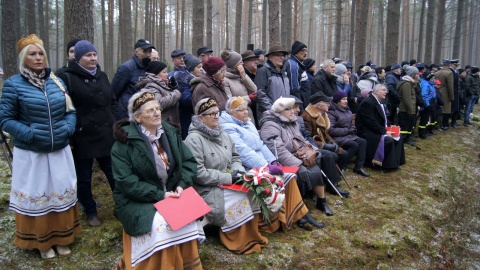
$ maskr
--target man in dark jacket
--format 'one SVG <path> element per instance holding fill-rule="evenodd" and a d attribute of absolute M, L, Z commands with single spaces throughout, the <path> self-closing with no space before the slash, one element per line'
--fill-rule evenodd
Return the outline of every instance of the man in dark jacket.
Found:
<path fill-rule="evenodd" d="M 314 78 L 312 82 L 311 89 L 311 96 L 318 92 L 321 92 L 327 96 L 331 98 L 336 91 L 337 91 L 336 78 L 334 74 L 335 70 L 335 64 L 333 60 L 328 59 L 323 62 L 322 67 L 317 73 Z"/>
<path fill-rule="evenodd" d="M 388 124 L 395 125 L 395 118 L 397 114 L 397 109 L 400 103 L 398 92 L 396 88 L 397 85 L 400 80 L 401 76 L 401 67 L 397 64 L 393 64 L 391 68 L 391 72 L 387 74 L 386 79 L 385 79 L 388 91 L 388 97 L 386 103 L 389 112 L 388 117 Z"/>
<path fill-rule="evenodd" d="M 127 118 L 128 114 L 127 105 L 130 98 L 136 91 L 135 85 L 138 81 L 138 78 L 144 76 L 145 72 L 142 62 L 142 58 L 150 58 L 151 52 L 155 48 L 148 40 L 140 39 L 135 44 L 135 48 L 133 57 L 119 66 L 112 80 L 111 88 L 118 101 L 118 113 L 120 118 Z"/>
<path fill-rule="evenodd" d="M 263 112 L 269 110 L 276 100 L 281 97 L 285 97 L 290 95 L 290 83 L 283 65 L 283 62 L 288 52 L 283 49 L 280 45 L 272 45 L 266 55 L 268 59 L 263 67 L 257 70 L 256 76 L 254 82 L 257 87 L 257 119 L 259 122 Z"/>
<path fill-rule="evenodd" d="M 290 90 L 292 95 L 300 99 L 304 104 L 308 104 L 310 97 L 310 91 L 311 85 L 308 79 L 308 76 L 306 72 L 306 68 L 302 61 L 306 60 L 308 51 L 307 46 L 303 43 L 299 41 L 295 41 L 292 45 L 291 52 L 291 57 L 286 61 L 285 65 L 285 69 L 290 82 Z M 303 111 L 306 106 L 302 105 L 300 110 Z"/>
<path fill-rule="evenodd" d="M 451 121 L 450 126 L 453 128 L 457 128 L 458 126 L 459 125 L 455 122 L 458 120 L 460 112 L 459 91 L 459 75 L 457 71 L 457 69 L 459 65 L 459 59 L 452 59 L 450 65 L 450 70 L 453 74 L 454 82 L 454 89 L 453 87 L 454 93 L 454 100 L 452 101 L 451 108 Z"/>
<path fill-rule="evenodd" d="M 474 104 L 478 101 L 480 92 L 480 81 L 479 74 L 480 70 L 478 67 L 475 67 L 471 68 L 471 73 L 466 77 L 465 100 L 466 106 L 464 120 L 464 125 L 466 126 L 471 125 L 470 120 L 470 114 L 473 110 Z"/>
<path fill-rule="evenodd" d="M 184 58 L 186 54 L 187 53 L 183 50 L 179 49 L 175 49 L 171 54 L 172 62 L 174 69 L 170 72 L 168 74 L 169 77 L 174 76 L 174 73 L 177 71 L 184 71 L 185 69 L 185 63 Z"/>

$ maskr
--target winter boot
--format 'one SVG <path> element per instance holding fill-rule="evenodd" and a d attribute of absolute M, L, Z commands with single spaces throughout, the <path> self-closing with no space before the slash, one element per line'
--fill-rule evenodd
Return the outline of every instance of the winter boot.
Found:
<path fill-rule="evenodd" d="M 318 209 L 325 213 L 328 216 L 332 216 L 333 214 L 333 213 L 329 207 L 327 203 L 326 198 L 317 198 L 316 207 Z"/>

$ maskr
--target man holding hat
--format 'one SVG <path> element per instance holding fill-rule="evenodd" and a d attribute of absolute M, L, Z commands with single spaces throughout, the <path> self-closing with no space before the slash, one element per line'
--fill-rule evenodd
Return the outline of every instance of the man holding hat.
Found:
<path fill-rule="evenodd" d="M 435 77 L 440 81 L 439 89 L 444 103 L 443 107 L 443 111 L 441 129 L 444 130 L 449 130 L 449 120 L 451 112 L 452 104 L 454 100 L 454 76 L 453 72 L 449 68 L 450 63 L 451 65 L 451 61 L 445 58 L 442 63 L 443 65 L 439 71 L 435 73 Z"/>
<path fill-rule="evenodd" d="M 174 68 L 171 72 L 168 73 L 169 78 L 170 77 L 175 75 L 173 74 L 177 71 L 184 70 L 185 68 L 184 55 L 185 57 L 186 53 L 184 50 L 179 49 L 175 49 L 171 54 L 172 61 Z"/>
<path fill-rule="evenodd" d="M 139 39 L 135 44 L 134 54 L 131 59 L 119 66 L 112 80 L 111 88 L 118 100 L 118 114 L 120 118 L 127 118 L 128 114 L 127 105 L 130 98 L 136 91 L 135 85 L 138 81 L 138 78 L 143 76 L 145 73 L 145 68 L 142 62 L 142 58 L 150 58 L 152 50 L 156 48 L 146 39 Z"/>
<path fill-rule="evenodd" d="M 273 104 L 278 98 L 290 95 L 290 83 L 283 65 L 284 60 L 288 52 L 279 45 L 272 45 L 266 55 L 268 59 L 263 67 L 257 70 L 257 72 L 254 83 L 257 87 L 257 120 L 261 119 L 263 112 L 269 110 Z"/>
<path fill-rule="evenodd" d="M 308 51 L 307 46 L 303 43 L 299 41 L 295 41 L 292 45 L 291 52 L 291 57 L 286 61 L 285 66 L 286 71 L 290 82 L 291 95 L 298 97 L 304 104 L 308 103 L 310 96 L 310 89 L 311 85 L 308 79 L 308 76 L 306 72 L 306 68 L 303 63 L 307 58 Z M 304 108 L 302 105 L 301 109 L 303 112 Z"/>

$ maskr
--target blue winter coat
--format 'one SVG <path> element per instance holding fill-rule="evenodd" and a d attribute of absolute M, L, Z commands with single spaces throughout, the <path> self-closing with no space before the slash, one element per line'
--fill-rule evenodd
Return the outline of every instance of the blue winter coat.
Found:
<path fill-rule="evenodd" d="M 277 159 L 275 157 L 262 140 L 254 124 L 250 121 L 244 123 L 224 111 L 221 115 L 220 119 L 223 129 L 230 137 L 234 143 L 243 165 L 246 170 L 263 166 Z"/>
<path fill-rule="evenodd" d="M 430 107 L 430 105 L 434 105 L 435 104 L 430 104 L 435 101 L 436 96 L 435 92 L 434 83 L 421 78 L 420 81 L 421 90 L 422 94 L 422 98 L 424 103 L 424 107 L 421 107 L 421 110 L 425 110 L 423 109 Z"/>
<path fill-rule="evenodd" d="M 145 71 L 140 59 L 135 55 L 133 55 L 132 59 L 128 60 L 118 67 L 117 71 L 114 76 L 111 82 L 111 87 L 112 91 L 117 98 L 118 102 L 118 114 L 120 119 L 128 117 L 128 102 L 131 97 L 136 91 L 135 85 L 139 80 L 140 77 L 144 76 Z"/>
<path fill-rule="evenodd" d="M 69 139 L 73 134 L 75 130 L 76 116 L 74 111 L 66 112 L 66 100 L 63 92 L 50 76 L 51 70 L 46 68 L 46 80 L 43 90 L 33 85 L 25 78 L 19 74 L 12 76 L 5 82 L 0 103 L 0 128 L 10 134 L 14 137 L 14 145 L 19 148 L 37 152 L 53 152 L 63 148 L 69 144 Z M 63 82 L 59 79 L 65 89 Z"/>

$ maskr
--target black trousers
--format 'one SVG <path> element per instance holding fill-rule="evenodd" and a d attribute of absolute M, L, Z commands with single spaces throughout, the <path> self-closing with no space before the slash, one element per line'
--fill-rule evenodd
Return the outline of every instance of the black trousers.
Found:
<path fill-rule="evenodd" d="M 355 165 L 355 169 L 359 169 L 363 167 L 365 162 L 366 156 L 366 152 L 367 142 L 365 139 L 361 138 L 357 138 L 357 139 L 349 141 L 348 141 L 342 145 L 343 149 L 347 150 L 348 154 L 348 158 L 347 162 L 351 162 L 349 161 L 354 157 L 352 156 L 357 156 L 356 164 Z"/>
<path fill-rule="evenodd" d="M 399 125 L 401 130 L 400 132 L 403 139 L 405 143 L 409 141 L 411 135 L 413 130 L 415 118 L 415 114 L 410 114 L 410 115 L 405 112 L 399 112 Z"/>

